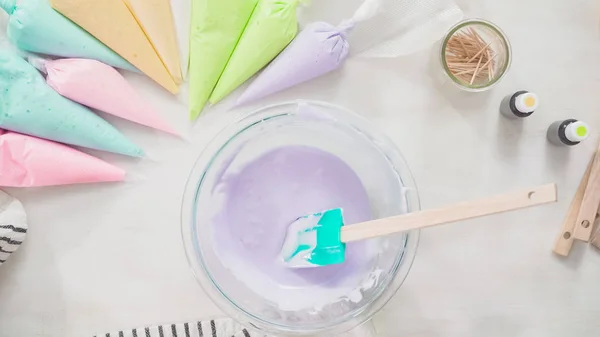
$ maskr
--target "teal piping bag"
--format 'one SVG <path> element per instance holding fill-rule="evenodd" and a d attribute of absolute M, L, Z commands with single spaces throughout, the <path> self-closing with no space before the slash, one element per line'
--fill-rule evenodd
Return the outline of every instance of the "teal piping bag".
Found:
<path fill-rule="evenodd" d="M 27 0 L 21 1 L 17 4 L 16 0 L 0 0 L 0 7 L 10 16 L 7 27 L 8 40 L 21 50 L 61 57 L 94 59 L 121 69 L 138 71 L 135 67 L 105 45 L 74 23 L 51 8 L 48 0 Z"/>
<path fill-rule="evenodd" d="M 110 124 L 88 109 L 63 97 L 50 88 L 40 73 L 31 65 L 15 53 L 0 49 L 0 128 L 68 144 L 137 157 L 143 156 L 143 151 L 130 141 Z"/>
<path fill-rule="evenodd" d="M 0 6 L 8 15 L 12 15 L 16 7 L 16 0 L 0 0 Z"/>

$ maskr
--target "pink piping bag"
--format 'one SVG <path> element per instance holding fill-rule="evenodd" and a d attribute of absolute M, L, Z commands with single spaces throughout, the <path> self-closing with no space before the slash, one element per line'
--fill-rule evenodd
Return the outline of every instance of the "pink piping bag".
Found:
<path fill-rule="evenodd" d="M 168 124 L 161 119 L 156 111 L 144 101 L 141 97 L 119 72 L 112 67 L 96 60 L 76 58 L 49 60 L 30 55 L 26 58 L 36 68 L 47 75 L 46 80 L 47 84 L 64 97 L 81 104 L 130 121 L 172 134 L 179 135 Z"/>
<path fill-rule="evenodd" d="M 381 0 L 365 0 L 350 19 L 344 21 L 337 26 L 324 22 L 315 22 L 307 25 L 295 38 L 264 70 L 249 86 L 237 101 L 237 105 L 246 104 L 318 77 L 322 76 L 339 68 L 344 64 L 348 56 L 350 47 L 347 37 L 358 23 L 368 20 L 376 15 L 381 5 Z"/>
<path fill-rule="evenodd" d="M 102 182 L 114 182 L 123 181 L 126 173 L 121 169 L 92 156 L 58 143 L 22 134 L 0 130 L 0 186 L 7 187 L 34 187 Z"/>

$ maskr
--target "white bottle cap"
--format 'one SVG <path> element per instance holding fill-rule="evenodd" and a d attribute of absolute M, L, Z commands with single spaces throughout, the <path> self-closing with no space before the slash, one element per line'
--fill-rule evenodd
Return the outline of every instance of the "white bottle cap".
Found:
<path fill-rule="evenodd" d="M 565 136 L 569 141 L 574 142 L 580 142 L 588 138 L 590 133 L 589 131 L 589 127 L 586 122 L 577 121 L 567 125 L 565 129 Z"/>
<path fill-rule="evenodd" d="M 533 93 L 528 92 L 517 96 L 515 99 L 515 106 L 518 111 L 522 113 L 530 113 L 536 110 L 539 105 L 539 101 L 537 95 Z"/>

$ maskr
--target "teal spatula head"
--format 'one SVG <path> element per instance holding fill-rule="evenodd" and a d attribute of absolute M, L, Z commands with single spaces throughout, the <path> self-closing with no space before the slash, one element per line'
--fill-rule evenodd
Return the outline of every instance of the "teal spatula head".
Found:
<path fill-rule="evenodd" d="M 281 260 L 290 268 L 300 268 L 317 267 L 343 263 L 345 259 L 345 253 L 346 245 L 341 240 L 341 229 L 343 225 L 343 214 L 342 209 L 339 208 L 300 217 L 289 226 L 282 250 L 280 256 Z"/>

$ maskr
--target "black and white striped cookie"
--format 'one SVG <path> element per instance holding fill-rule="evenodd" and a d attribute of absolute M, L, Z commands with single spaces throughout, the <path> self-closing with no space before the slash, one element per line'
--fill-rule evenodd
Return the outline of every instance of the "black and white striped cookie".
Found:
<path fill-rule="evenodd" d="M 0 192 L 0 266 L 9 258 L 12 253 L 18 249 L 26 237 L 27 227 L 26 213 L 20 201 L 1 191 Z"/>
<path fill-rule="evenodd" d="M 258 334 L 244 328 L 231 319 L 224 319 L 197 321 L 184 323 L 160 325 L 151 327 L 139 328 L 129 330 L 125 330 L 94 336 L 97 337 L 268 337 L 263 334 Z"/>

